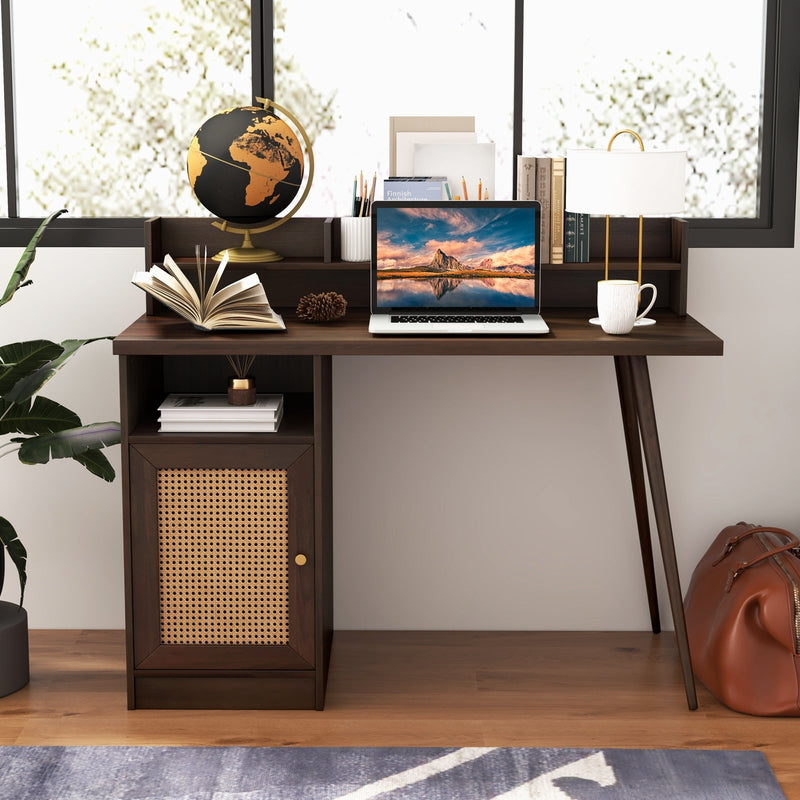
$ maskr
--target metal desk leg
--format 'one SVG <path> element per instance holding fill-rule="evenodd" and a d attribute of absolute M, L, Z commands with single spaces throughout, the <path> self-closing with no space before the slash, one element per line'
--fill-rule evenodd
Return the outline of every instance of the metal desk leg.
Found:
<path fill-rule="evenodd" d="M 649 374 L 646 357 L 642 356 L 621 357 L 628 362 L 632 377 L 634 399 L 650 486 L 653 508 L 659 539 L 666 580 L 688 704 L 691 710 L 697 709 L 697 699 L 685 620 L 681 589 L 668 504 Z"/>
<path fill-rule="evenodd" d="M 614 358 L 623 424 L 640 545 L 652 630 L 656 634 L 661 632 L 652 543 L 645 483 L 645 476 L 642 461 L 639 428 L 634 398 L 633 381 L 629 359 L 618 356 Z"/>

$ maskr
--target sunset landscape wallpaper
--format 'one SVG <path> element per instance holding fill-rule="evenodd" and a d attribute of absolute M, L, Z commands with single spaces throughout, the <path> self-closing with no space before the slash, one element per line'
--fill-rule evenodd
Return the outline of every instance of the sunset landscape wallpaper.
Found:
<path fill-rule="evenodd" d="M 534 308 L 536 298 L 536 211 L 533 206 L 485 204 L 424 207 L 403 206 L 376 208 L 377 302 L 379 307 L 476 308 Z"/>

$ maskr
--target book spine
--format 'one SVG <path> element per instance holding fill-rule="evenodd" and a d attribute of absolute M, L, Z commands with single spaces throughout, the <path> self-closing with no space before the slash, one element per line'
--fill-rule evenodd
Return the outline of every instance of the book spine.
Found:
<path fill-rule="evenodd" d="M 551 191 L 552 159 L 548 157 L 536 157 L 536 194 L 535 199 L 541 203 L 541 226 L 540 245 L 541 259 L 542 263 L 550 263 Z"/>
<path fill-rule="evenodd" d="M 158 420 L 164 422 L 246 422 L 250 421 L 269 422 L 273 421 L 278 418 L 280 412 L 256 412 L 250 415 L 244 414 L 208 414 L 204 415 L 194 414 L 184 414 L 162 411 L 159 415 Z"/>
<path fill-rule="evenodd" d="M 583 213 L 576 213 L 577 226 L 576 235 L 576 263 L 588 263 L 590 259 L 589 254 L 589 248 L 590 240 L 589 236 L 590 228 L 590 215 Z"/>
<path fill-rule="evenodd" d="M 564 211 L 564 255 L 563 257 L 564 263 L 576 263 L 577 259 L 577 214 L 574 212 Z"/>
<path fill-rule="evenodd" d="M 184 423 L 178 422 L 165 421 L 160 423 L 159 432 L 166 433 L 180 433 L 184 432 L 193 433 L 207 432 L 216 433 L 270 433 L 279 431 L 280 421 L 262 424 L 254 423 L 249 424 L 245 423 L 241 424 L 233 423 L 226 424 L 218 423 L 196 423 L 188 422 Z"/>
<path fill-rule="evenodd" d="M 536 200 L 536 157 L 519 155 L 517 158 L 517 173 L 516 200 Z"/>
<path fill-rule="evenodd" d="M 551 255 L 550 264 L 564 264 L 564 209 L 565 187 L 565 157 L 552 157 L 551 206 L 551 245 L 550 249 Z"/>

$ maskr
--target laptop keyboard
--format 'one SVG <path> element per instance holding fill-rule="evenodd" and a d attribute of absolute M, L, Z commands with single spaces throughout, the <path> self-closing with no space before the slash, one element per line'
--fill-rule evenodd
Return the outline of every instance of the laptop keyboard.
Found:
<path fill-rule="evenodd" d="M 522 316 L 496 315 L 391 315 L 391 321 L 398 323 L 507 323 L 523 323 Z"/>

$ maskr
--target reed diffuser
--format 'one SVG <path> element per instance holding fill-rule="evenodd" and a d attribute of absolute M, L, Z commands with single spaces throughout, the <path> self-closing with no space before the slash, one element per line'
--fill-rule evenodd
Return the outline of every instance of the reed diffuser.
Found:
<path fill-rule="evenodd" d="M 256 399 L 256 390 L 255 379 L 248 374 L 254 363 L 255 356 L 227 355 L 226 358 L 234 373 L 229 379 L 227 394 L 229 404 L 242 406 L 255 404 Z"/>

